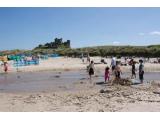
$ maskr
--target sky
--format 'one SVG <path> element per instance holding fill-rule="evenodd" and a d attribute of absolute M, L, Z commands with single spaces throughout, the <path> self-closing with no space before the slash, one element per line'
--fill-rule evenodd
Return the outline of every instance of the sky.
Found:
<path fill-rule="evenodd" d="M 145 45 L 160 44 L 160 8 L 56 8 L 0 8 L 0 50 L 23 49 L 32 49 L 40 44 L 54 41 L 54 38 L 63 38 L 64 41 L 71 40 L 71 47 L 76 48 L 89 46 L 110 45 L 134 45 L 138 46 Z"/>

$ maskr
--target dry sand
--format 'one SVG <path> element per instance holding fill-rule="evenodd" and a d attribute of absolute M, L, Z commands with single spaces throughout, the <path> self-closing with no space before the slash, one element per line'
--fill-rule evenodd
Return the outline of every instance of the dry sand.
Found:
<path fill-rule="evenodd" d="M 151 85 L 151 86 L 140 85 L 135 87 L 123 86 L 107 86 L 104 88 L 104 93 L 100 93 L 100 89 L 94 89 L 94 86 L 90 87 L 88 90 L 84 90 L 72 92 L 48 92 L 42 93 L 44 92 L 38 93 L 1 93 L 0 96 L 0 111 L 19 111 L 17 112 L 27 111 L 31 112 L 38 111 L 66 112 L 99 112 L 116 112 L 123 111 L 127 112 L 134 111 L 138 112 L 145 111 L 160 111 L 160 96 L 155 86 Z M 158 93 L 152 93 L 156 91 Z"/>
<path fill-rule="evenodd" d="M 82 60 L 78 58 L 70 58 L 60 57 L 58 58 L 50 58 L 47 60 L 40 60 L 40 65 L 34 65 L 22 67 L 18 67 L 18 71 L 25 72 L 41 71 L 52 70 L 58 71 L 59 70 L 66 70 L 64 71 L 71 70 L 75 70 L 86 69 L 86 67 L 88 64 L 85 58 L 85 63 L 82 63 Z M 157 64 L 145 63 L 145 72 L 155 72 L 160 71 L 160 64 Z M 95 64 L 96 69 L 99 70 L 99 69 L 104 70 L 106 66 L 110 66 L 111 60 L 112 59 L 105 59 L 105 61 L 109 64 Z M 11 61 L 9 64 L 9 72 L 17 72 L 17 68 L 15 66 L 14 68 Z M 91 57 L 91 61 L 92 60 L 96 63 L 100 63 L 101 57 Z M 126 72 L 127 71 L 131 71 L 131 67 L 129 66 L 122 66 L 122 70 Z M 3 67 L 0 67 L 0 73 L 3 72 Z M 136 66 L 138 69 L 138 64 Z M 137 60 L 138 62 L 138 59 Z"/>

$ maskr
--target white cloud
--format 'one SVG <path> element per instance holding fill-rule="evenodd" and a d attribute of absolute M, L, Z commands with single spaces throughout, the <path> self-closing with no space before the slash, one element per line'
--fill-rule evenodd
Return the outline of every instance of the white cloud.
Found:
<path fill-rule="evenodd" d="M 160 31 L 151 31 L 153 32 L 145 33 L 142 32 L 140 33 L 137 34 L 141 36 L 148 35 L 158 35 L 159 36 L 160 35 Z"/>
<path fill-rule="evenodd" d="M 121 43 L 118 41 L 114 41 L 113 44 L 115 45 L 119 45 Z"/>
<path fill-rule="evenodd" d="M 152 35 L 160 35 L 160 31 L 153 31 L 148 34 Z"/>
<path fill-rule="evenodd" d="M 146 34 L 144 33 L 140 33 L 137 35 L 143 36 Z"/>

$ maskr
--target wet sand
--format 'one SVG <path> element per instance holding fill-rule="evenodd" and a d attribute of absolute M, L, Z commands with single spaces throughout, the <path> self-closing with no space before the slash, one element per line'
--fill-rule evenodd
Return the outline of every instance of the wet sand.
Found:
<path fill-rule="evenodd" d="M 82 89 L 75 85 L 77 84 L 81 84 L 85 86 L 84 84 L 89 84 L 90 82 L 91 81 L 87 78 L 89 77 L 86 71 L 84 70 L 80 70 L 82 71 L 66 71 L 60 72 L 56 71 L 34 72 L 26 72 L 22 73 L 22 72 L 17 73 L 3 74 L 0 75 L 0 92 L 37 92 L 50 91 L 54 92 L 59 91 L 73 91 Z M 150 83 L 153 81 L 153 77 L 155 81 L 160 81 L 160 76 L 159 72 L 147 72 L 149 73 L 145 73 L 145 78 L 144 83 Z M 100 88 L 98 83 L 104 82 L 104 78 L 103 71 L 98 71 L 94 77 L 93 78 L 93 82 L 97 83 L 97 86 L 94 87 Z M 130 77 L 130 73 L 124 73 L 123 75 L 122 73 L 122 78 L 125 78 Z M 138 80 L 138 74 L 137 76 L 137 82 Z M 84 86 L 83 90 L 85 88 Z"/>
<path fill-rule="evenodd" d="M 103 72 L 99 71 L 93 79 L 93 83 L 89 81 L 86 71 L 73 71 L 59 72 L 47 71 L 45 72 L 32 72 L 5 74 L 1 74 L 0 79 L 0 111 L 7 111 L 11 112 L 13 111 L 20 112 L 25 111 L 32 112 L 47 111 L 58 112 L 56 111 L 65 112 L 72 112 L 76 111 L 87 112 L 91 111 L 92 112 L 113 112 L 118 111 L 123 112 L 123 111 L 127 112 L 132 111 L 138 112 L 143 111 L 160 111 L 160 74 L 155 72 L 151 73 L 145 73 L 145 83 L 143 84 L 128 86 L 115 85 L 103 84 Z M 130 76 L 127 72 L 123 77 Z M 155 83 L 151 83 L 154 77 Z"/>

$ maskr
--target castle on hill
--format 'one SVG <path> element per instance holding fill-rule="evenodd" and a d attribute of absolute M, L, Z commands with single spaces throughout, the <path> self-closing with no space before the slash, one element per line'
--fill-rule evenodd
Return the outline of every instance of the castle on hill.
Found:
<path fill-rule="evenodd" d="M 55 38 L 53 42 L 47 43 L 43 45 L 40 44 L 38 47 L 35 48 L 48 48 L 52 49 L 63 48 L 71 48 L 70 41 L 71 40 L 68 40 L 64 42 L 63 43 L 63 39 L 61 38 Z"/>

